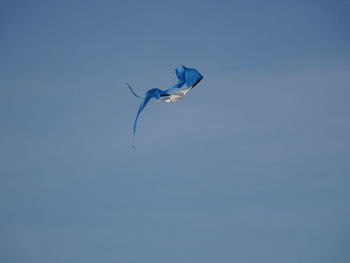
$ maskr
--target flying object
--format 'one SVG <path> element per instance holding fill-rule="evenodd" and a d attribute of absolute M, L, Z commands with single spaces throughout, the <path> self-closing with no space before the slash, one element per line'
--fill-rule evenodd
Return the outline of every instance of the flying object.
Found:
<path fill-rule="evenodd" d="M 153 98 L 159 101 L 163 101 L 167 103 L 172 103 L 177 101 L 181 99 L 203 79 L 203 77 L 196 69 L 192 68 L 188 68 L 184 66 L 181 66 L 177 68 L 176 67 L 175 71 L 178 81 L 179 82 L 168 89 L 163 90 L 156 88 L 151 89 L 147 91 L 144 97 L 138 96 L 127 82 L 127 85 L 134 96 L 143 100 L 140 105 L 134 122 L 133 131 L 133 135 L 135 135 L 139 116 L 150 100 Z M 185 86 L 185 88 L 182 87 Z"/>

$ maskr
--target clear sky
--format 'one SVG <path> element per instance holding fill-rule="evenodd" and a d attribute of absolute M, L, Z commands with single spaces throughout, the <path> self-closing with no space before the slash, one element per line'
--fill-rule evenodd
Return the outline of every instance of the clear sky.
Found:
<path fill-rule="evenodd" d="M 209 263 L 256 262 L 277 263 L 349 262 L 350 254 L 350 102 L 350 1 L 255 1 L 1 1 L 0 14 L 0 261 L 8 263 L 116 262 L 127 263 Z M 171 104 L 152 101 L 141 115 L 137 135 L 137 150 L 131 148 L 132 126 L 140 101 L 131 94 L 124 83 L 128 82 L 141 94 L 152 88 L 165 89 L 176 83 L 174 69 L 181 65 L 197 68 L 205 78 L 181 101 Z"/>

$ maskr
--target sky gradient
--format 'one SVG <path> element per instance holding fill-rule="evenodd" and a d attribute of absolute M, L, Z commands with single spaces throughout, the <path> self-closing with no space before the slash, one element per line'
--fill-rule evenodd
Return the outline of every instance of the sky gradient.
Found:
<path fill-rule="evenodd" d="M 79 1 L 72 1 L 2 1 L 0 12 L 0 261 L 8 263 L 115 262 L 131 263 L 256 262 L 277 263 L 349 262 L 350 254 L 350 117 L 350 1 Z M 152 101 L 140 115 L 136 140 L 137 150 L 132 149 L 132 126 L 140 101 L 132 95 L 124 83 L 129 82 L 139 95 L 152 88 L 166 89 L 177 82 L 174 69 L 181 65 L 197 68 L 205 78 L 182 100 L 171 105 Z"/>

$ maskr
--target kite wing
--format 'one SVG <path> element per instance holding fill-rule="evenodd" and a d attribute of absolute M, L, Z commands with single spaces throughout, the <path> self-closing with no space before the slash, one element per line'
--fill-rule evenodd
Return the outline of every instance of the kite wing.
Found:
<path fill-rule="evenodd" d="M 178 67 L 175 71 L 176 74 L 178 79 L 178 83 L 173 86 L 164 92 L 168 93 L 177 88 L 181 88 L 185 83 L 188 88 L 192 88 L 199 83 L 199 82 L 203 77 L 196 69 L 188 68 L 184 66 L 180 66 L 182 67 Z"/>
<path fill-rule="evenodd" d="M 187 87 L 192 88 L 198 84 L 203 78 L 203 76 L 195 69 L 187 68 L 183 66 L 184 70 L 184 73 L 186 85 Z"/>

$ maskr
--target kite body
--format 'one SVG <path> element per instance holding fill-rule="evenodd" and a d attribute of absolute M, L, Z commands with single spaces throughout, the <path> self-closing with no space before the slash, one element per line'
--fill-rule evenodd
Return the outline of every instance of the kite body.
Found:
<path fill-rule="evenodd" d="M 177 92 L 173 92 L 175 93 L 168 95 L 170 96 L 164 96 L 159 99 L 162 101 L 164 101 L 168 103 L 176 102 L 178 100 L 182 99 L 192 88 L 193 87 L 189 87 L 189 88 L 181 90 Z"/>
<path fill-rule="evenodd" d="M 133 129 L 133 133 L 135 136 L 137 125 L 138 119 L 140 114 L 150 100 L 153 98 L 159 101 L 163 101 L 169 103 L 175 102 L 181 99 L 194 87 L 198 84 L 203 77 L 199 72 L 195 69 L 188 68 L 184 66 L 176 68 L 175 72 L 178 79 L 178 83 L 166 90 L 161 90 L 157 88 L 150 89 L 146 92 L 145 97 L 141 97 L 136 94 L 132 89 L 129 84 L 127 84 L 133 95 L 139 98 L 143 99 L 143 101 L 140 105 L 134 123 Z M 180 90 L 185 85 L 187 88 Z"/>

